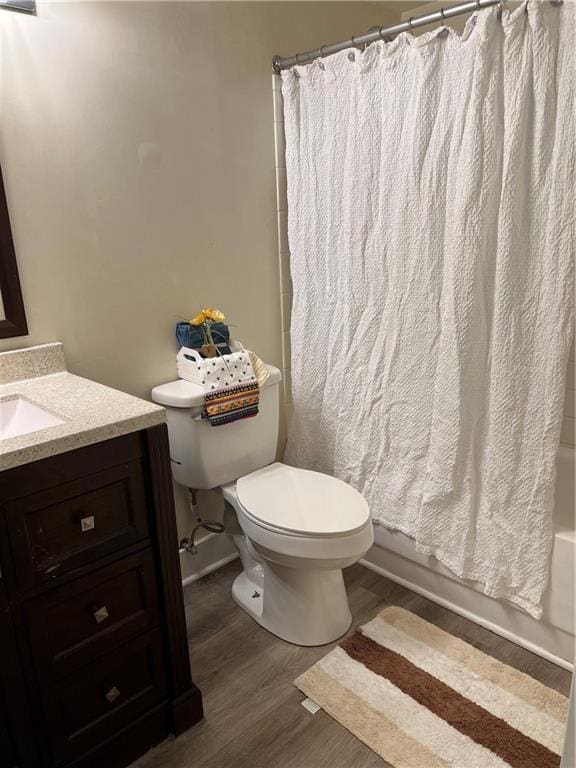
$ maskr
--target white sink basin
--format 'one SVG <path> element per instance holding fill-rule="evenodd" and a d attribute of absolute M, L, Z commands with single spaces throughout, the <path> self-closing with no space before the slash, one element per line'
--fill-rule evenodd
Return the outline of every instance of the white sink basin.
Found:
<path fill-rule="evenodd" d="M 43 408 L 32 401 L 18 395 L 13 395 L 0 400 L 0 439 L 4 439 L 22 435 L 56 426 L 65 423 L 65 419 L 50 411 Z"/>

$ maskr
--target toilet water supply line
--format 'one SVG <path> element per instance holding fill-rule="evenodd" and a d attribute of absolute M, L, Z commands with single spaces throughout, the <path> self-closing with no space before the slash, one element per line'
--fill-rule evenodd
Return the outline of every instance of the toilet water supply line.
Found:
<path fill-rule="evenodd" d="M 188 487 L 188 497 L 190 510 L 196 519 L 196 523 L 191 530 L 188 536 L 181 539 L 179 552 L 186 552 L 190 554 L 197 554 L 198 550 L 195 542 L 195 538 L 198 530 L 202 528 L 211 533 L 223 533 L 225 529 L 224 525 L 218 521 L 210 520 L 203 520 L 198 512 L 198 507 L 197 490 Z"/>

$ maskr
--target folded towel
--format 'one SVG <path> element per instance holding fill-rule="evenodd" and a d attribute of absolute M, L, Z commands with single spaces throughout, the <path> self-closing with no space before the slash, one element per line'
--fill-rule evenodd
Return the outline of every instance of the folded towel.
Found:
<path fill-rule="evenodd" d="M 237 420 L 254 416 L 258 414 L 259 397 L 259 385 L 250 358 L 248 351 L 244 350 L 204 361 L 202 372 L 204 377 L 202 381 L 205 394 L 205 415 L 212 426 L 219 426 Z"/>
<path fill-rule="evenodd" d="M 206 342 L 203 331 L 201 326 L 194 326 L 189 323 L 184 321 L 179 321 L 176 326 L 176 337 L 181 346 L 193 349 L 200 349 Z M 217 347 L 220 354 L 228 354 L 231 352 L 230 345 L 230 332 L 228 326 L 223 323 L 212 323 L 210 329 L 214 342 Z"/>
<path fill-rule="evenodd" d="M 269 370 L 266 364 L 252 351 L 248 351 L 249 357 L 257 379 L 260 390 L 264 387 L 270 376 Z"/>

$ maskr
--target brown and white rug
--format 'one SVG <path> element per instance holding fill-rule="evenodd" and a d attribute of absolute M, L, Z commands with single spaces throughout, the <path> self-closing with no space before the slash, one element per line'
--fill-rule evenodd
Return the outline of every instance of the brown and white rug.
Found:
<path fill-rule="evenodd" d="M 389 607 L 330 652 L 295 681 L 295 685 L 329 714 L 388 762 L 398 768 L 555 768 L 559 765 L 569 702 L 565 697 L 528 676 L 502 663 L 411 613 L 396 607 Z"/>

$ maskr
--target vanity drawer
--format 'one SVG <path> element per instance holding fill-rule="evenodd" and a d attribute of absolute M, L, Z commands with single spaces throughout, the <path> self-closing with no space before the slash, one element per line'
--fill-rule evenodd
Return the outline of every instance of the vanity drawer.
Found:
<path fill-rule="evenodd" d="M 5 507 L 18 584 L 21 590 L 29 589 L 72 569 L 82 566 L 111 552 L 146 538 L 148 534 L 148 517 L 143 473 L 141 461 L 134 461 L 105 469 L 97 473 L 6 503 Z"/>
<path fill-rule="evenodd" d="M 44 691 L 43 703 L 47 729 L 52 745 L 54 764 L 61 764 L 86 751 L 115 734 L 118 730 L 132 722 L 166 697 L 166 683 L 160 630 L 157 629 L 104 656 L 74 675 Z"/>
<path fill-rule="evenodd" d="M 24 606 L 37 676 L 41 683 L 52 682 L 74 671 L 99 655 L 113 649 L 122 642 L 155 626 L 158 621 L 158 600 L 152 551 L 147 549 L 82 578 L 28 601 Z"/>

